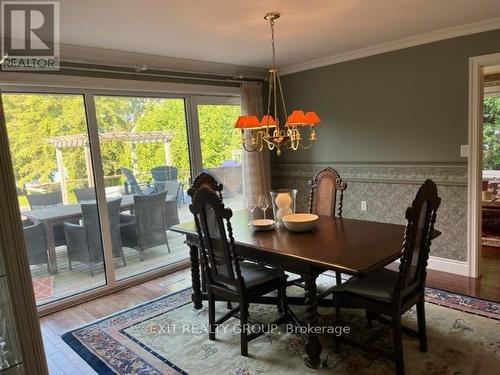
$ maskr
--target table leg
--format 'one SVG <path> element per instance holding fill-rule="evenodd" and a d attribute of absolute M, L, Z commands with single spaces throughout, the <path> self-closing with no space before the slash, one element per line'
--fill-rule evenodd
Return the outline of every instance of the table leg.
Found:
<path fill-rule="evenodd" d="M 320 356 L 322 349 L 317 333 L 315 333 L 314 329 L 317 325 L 318 319 L 318 313 L 317 309 L 318 305 L 317 296 L 316 280 L 317 276 L 314 272 L 310 272 L 304 275 L 305 287 L 306 320 L 307 328 L 308 328 L 307 341 L 305 346 L 305 350 L 310 359 L 306 362 L 307 366 L 313 368 L 319 368 L 320 364 Z"/>
<path fill-rule="evenodd" d="M 54 274 L 58 273 L 58 269 L 56 257 L 55 241 L 54 236 L 54 225 L 49 222 L 44 223 L 47 244 L 49 263 L 50 274 Z"/>
<path fill-rule="evenodd" d="M 189 244 L 190 250 L 191 269 L 192 285 L 192 294 L 191 298 L 195 309 L 202 309 L 203 306 L 202 301 L 202 295 L 200 281 L 200 270 L 199 253 L 198 246 L 194 244 Z"/>

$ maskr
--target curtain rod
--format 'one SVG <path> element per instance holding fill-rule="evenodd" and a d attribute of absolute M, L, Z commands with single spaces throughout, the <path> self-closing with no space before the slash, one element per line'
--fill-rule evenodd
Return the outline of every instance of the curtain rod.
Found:
<path fill-rule="evenodd" d="M 165 78 L 180 79 L 212 82 L 227 83 L 235 83 L 240 84 L 246 82 L 263 82 L 265 79 L 251 78 L 238 78 L 210 77 L 204 76 L 200 74 L 188 75 L 189 73 L 183 72 L 179 74 L 159 73 L 143 71 L 134 71 L 114 69 L 80 66 L 67 65 L 63 63 L 61 66 L 61 70 L 84 71 L 98 73 L 106 73 L 128 75 L 135 76 L 150 77 Z"/>

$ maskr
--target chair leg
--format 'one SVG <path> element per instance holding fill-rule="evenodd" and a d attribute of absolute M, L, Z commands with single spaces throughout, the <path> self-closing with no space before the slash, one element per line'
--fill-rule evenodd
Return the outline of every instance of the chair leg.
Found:
<path fill-rule="evenodd" d="M 209 290 L 208 294 L 209 326 L 209 340 L 215 340 L 216 336 L 215 335 L 216 330 L 215 319 L 215 299 L 212 293 Z"/>
<path fill-rule="evenodd" d="M 335 271 L 336 283 L 336 285 L 338 285 L 342 284 L 342 281 L 341 272 L 337 271 Z"/>
<path fill-rule="evenodd" d="M 336 299 L 335 293 L 334 292 L 333 296 L 335 308 L 335 313 L 334 322 L 336 326 L 339 326 L 341 323 L 340 310 L 339 303 Z M 338 354 L 339 352 L 340 354 L 340 337 L 335 334 L 334 335 L 334 352 Z"/>
<path fill-rule="evenodd" d="M 69 270 L 72 271 L 72 263 L 70 258 L 68 257 Z"/>
<path fill-rule="evenodd" d="M 419 346 L 419 350 L 422 352 L 427 352 L 427 336 L 426 331 L 425 308 L 425 299 L 423 293 L 417 304 L 417 314 L 418 324 Z"/>
<path fill-rule="evenodd" d="M 169 244 L 167 234 L 165 238 L 166 239 L 166 243 L 169 255 L 171 252 L 171 250 Z"/>
<path fill-rule="evenodd" d="M 231 301 L 227 301 L 227 309 L 230 310 L 232 309 L 232 305 Z"/>
<path fill-rule="evenodd" d="M 126 263 L 125 257 L 123 252 L 122 252 L 121 256 L 123 264 L 123 266 L 124 266 L 128 265 Z"/>
<path fill-rule="evenodd" d="M 366 327 L 368 329 L 372 329 L 373 327 L 372 320 L 373 322 L 373 314 L 368 310 L 366 310 L 365 314 L 366 322 L 367 320 Z"/>
<path fill-rule="evenodd" d="M 286 282 L 282 287 L 277 290 L 278 294 L 278 301 L 277 305 L 278 311 L 281 314 L 285 314 L 287 309 L 287 303 L 286 286 Z"/>
<path fill-rule="evenodd" d="M 240 313 L 241 335 L 241 355 L 244 356 L 248 356 L 248 336 L 247 332 L 248 326 L 248 303 L 247 305 L 244 301 L 240 301 Z"/>
<path fill-rule="evenodd" d="M 396 375 L 404 375 L 405 372 L 404 367 L 404 355 L 403 350 L 402 335 L 401 318 L 400 311 L 396 311 L 392 317 L 392 324 L 393 334 L 394 348 L 396 368 Z"/>

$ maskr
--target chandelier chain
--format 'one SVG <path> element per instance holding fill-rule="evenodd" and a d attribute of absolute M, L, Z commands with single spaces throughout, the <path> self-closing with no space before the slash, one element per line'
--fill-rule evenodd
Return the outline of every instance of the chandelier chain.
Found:
<path fill-rule="evenodd" d="M 275 23 L 274 19 L 271 18 L 269 21 L 270 22 L 271 34 L 272 53 L 272 67 L 273 69 L 276 68 L 276 59 L 275 40 L 275 32 L 274 27 Z"/>

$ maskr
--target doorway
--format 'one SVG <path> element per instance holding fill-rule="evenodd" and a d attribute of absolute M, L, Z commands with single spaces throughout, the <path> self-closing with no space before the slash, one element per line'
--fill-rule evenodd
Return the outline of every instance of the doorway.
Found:
<path fill-rule="evenodd" d="M 481 288 L 494 288 L 500 284 L 500 232 L 500 196 L 500 164 L 500 53 L 470 58 L 470 68 L 469 135 L 468 194 L 468 254 L 469 276 L 473 278 L 482 278 L 478 281 Z"/>

